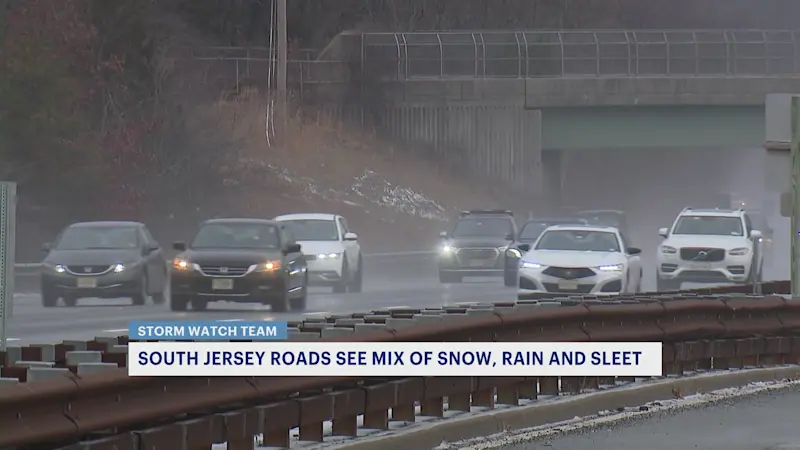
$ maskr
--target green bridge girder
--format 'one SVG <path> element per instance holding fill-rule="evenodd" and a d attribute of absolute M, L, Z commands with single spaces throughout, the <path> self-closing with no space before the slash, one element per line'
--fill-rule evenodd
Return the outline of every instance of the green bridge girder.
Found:
<path fill-rule="evenodd" d="M 635 149 L 657 148 L 706 148 L 710 147 L 737 149 L 762 147 L 765 135 L 764 106 L 642 106 L 542 108 L 542 149 L 581 150 L 625 148 Z"/>

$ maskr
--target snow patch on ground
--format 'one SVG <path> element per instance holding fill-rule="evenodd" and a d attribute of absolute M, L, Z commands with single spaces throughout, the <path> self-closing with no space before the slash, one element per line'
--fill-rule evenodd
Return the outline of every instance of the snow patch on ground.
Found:
<path fill-rule="evenodd" d="M 730 388 L 688 396 L 684 398 L 652 402 L 638 407 L 630 408 L 622 408 L 612 411 L 599 411 L 596 415 L 585 417 L 576 417 L 571 420 L 522 430 L 511 431 L 488 436 L 451 443 L 443 443 L 433 450 L 492 450 L 533 441 L 549 440 L 559 435 L 568 434 L 643 417 L 657 413 L 691 408 L 768 391 L 783 389 L 794 386 L 800 386 L 800 380 L 785 380 L 781 381 L 752 383 L 746 386 Z"/>
<path fill-rule="evenodd" d="M 429 219 L 443 221 L 447 220 L 445 208 L 433 200 L 426 197 L 421 193 L 406 187 L 395 185 L 383 176 L 371 170 L 366 170 L 360 175 L 355 177 L 349 189 L 350 192 L 380 206 L 389 207 L 403 213 Z"/>
<path fill-rule="evenodd" d="M 243 161 L 251 170 L 255 165 L 269 171 L 281 183 L 302 189 L 305 198 L 310 199 L 314 197 L 343 203 L 353 206 L 364 208 L 370 204 L 387 208 L 396 212 L 432 220 L 447 221 L 447 210 L 440 204 L 421 193 L 410 188 L 394 184 L 384 176 L 372 170 L 366 170 L 360 175 L 354 177 L 349 185 L 344 185 L 338 188 L 320 185 L 317 181 L 311 178 L 295 174 L 285 168 L 274 165 L 256 161 Z"/>

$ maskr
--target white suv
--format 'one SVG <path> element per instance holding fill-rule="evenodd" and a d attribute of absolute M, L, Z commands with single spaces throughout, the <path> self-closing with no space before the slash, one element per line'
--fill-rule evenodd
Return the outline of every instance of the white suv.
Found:
<path fill-rule="evenodd" d="M 685 208 L 678 216 L 671 228 L 661 228 L 658 234 L 665 239 L 657 250 L 657 291 L 668 291 L 680 289 L 682 282 L 709 283 L 742 283 L 749 284 L 760 280 L 762 273 L 763 258 L 760 246 L 761 232 L 753 229 L 750 219 L 744 210 L 722 209 L 701 209 Z"/>

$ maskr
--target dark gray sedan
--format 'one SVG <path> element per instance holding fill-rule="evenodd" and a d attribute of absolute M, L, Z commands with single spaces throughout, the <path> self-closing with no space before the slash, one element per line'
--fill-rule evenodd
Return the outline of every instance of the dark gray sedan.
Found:
<path fill-rule="evenodd" d="M 61 298 L 67 306 L 75 306 L 79 298 L 131 298 L 134 305 L 143 305 L 150 296 L 155 304 L 163 303 L 168 273 L 167 265 L 161 248 L 144 224 L 137 222 L 86 222 L 72 224 L 61 231 L 53 243 L 43 245 L 48 253 L 42 264 L 41 283 L 41 296 L 44 307 L 55 307 Z"/>

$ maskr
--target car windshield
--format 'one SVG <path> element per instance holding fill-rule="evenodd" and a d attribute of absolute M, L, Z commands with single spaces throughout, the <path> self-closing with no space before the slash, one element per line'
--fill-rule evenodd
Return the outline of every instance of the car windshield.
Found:
<path fill-rule="evenodd" d="M 617 212 L 588 211 L 579 213 L 580 217 L 586 220 L 589 224 L 601 226 L 608 226 L 618 228 L 623 224 L 623 216 Z"/>
<path fill-rule="evenodd" d="M 520 232 L 519 240 L 524 241 L 535 241 L 541 234 L 544 230 L 553 225 L 566 224 L 577 224 L 585 221 L 578 219 L 576 220 L 554 220 L 532 221 L 525 224 Z"/>
<path fill-rule="evenodd" d="M 453 237 L 493 237 L 504 238 L 513 232 L 511 219 L 494 217 L 484 218 L 474 217 L 476 218 L 461 218 L 456 224 L 452 234 Z"/>
<path fill-rule="evenodd" d="M 683 216 L 678 221 L 674 228 L 672 234 L 685 235 L 714 235 L 737 236 L 743 236 L 742 220 L 738 217 L 712 216 Z"/>
<path fill-rule="evenodd" d="M 536 250 L 556 250 L 579 251 L 616 252 L 620 251 L 619 243 L 616 234 L 610 232 L 579 230 L 551 230 L 545 232 L 538 241 L 535 247 Z"/>
<path fill-rule="evenodd" d="M 54 248 L 58 250 L 79 250 L 102 249 L 136 249 L 140 246 L 137 230 L 133 227 L 109 226 L 74 226 L 66 228 L 59 239 Z"/>
<path fill-rule="evenodd" d="M 284 221 L 289 227 L 297 241 L 339 241 L 339 234 L 334 220 L 315 220 L 290 220 Z"/>
<path fill-rule="evenodd" d="M 213 223 L 202 226 L 195 237 L 190 247 L 196 249 L 210 248 L 253 249 L 274 249 L 280 247 L 280 240 L 278 228 L 272 225 L 252 223 Z"/>

